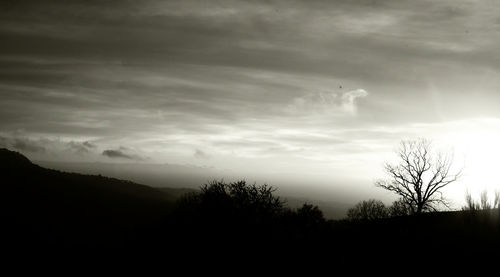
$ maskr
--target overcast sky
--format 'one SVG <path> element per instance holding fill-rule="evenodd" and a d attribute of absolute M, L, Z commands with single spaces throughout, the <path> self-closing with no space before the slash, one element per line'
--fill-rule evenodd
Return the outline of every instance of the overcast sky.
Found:
<path fill-rule="evenodd" d="M 11 1 L 0 5 L 0 146 L 20 151 L 35 159 L 54 160 L 192 164 L 240 172 L 244 177 L 274 175 L 314 180 L 326 186 L 353 186 L 345 189 L 376 191 L 372 181 L 383 173 L 381 164 L 387 160 L 401 139 L 424 137 L 435 139 L 440 146 L 451 147 L 467 158 L 469 175 L 480 174 L 482 186 L 499 186 L 485 176 L 483 172 L 492 170 L 490 156 L 500 154 L 497 143 L 500 138 L 500 5 L 495 1 L 404 1 L 400 0 L 290 1 L 68 1 Z"/>

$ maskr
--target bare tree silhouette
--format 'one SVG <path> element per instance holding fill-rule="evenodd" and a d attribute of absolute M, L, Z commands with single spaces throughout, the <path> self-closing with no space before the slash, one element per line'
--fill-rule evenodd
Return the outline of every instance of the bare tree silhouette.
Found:
<path fill-rule="evenodd" d="M 399 163 L 394 165 L 389 163 L 385 163 L 385 171 L 389 175 L 389 179 L 376 181 L 375 185 L 395 193 L 400 196 L 409 207 L 414 214 L 419 214 L 425 211 L 436 211 L 440 204 L 449 207 L 449 205 L 442 195 L 441 189 L 454 182 L 461 176 L 462 170 L 460 170 L 456 173 L 451 173 L 453 156 L 449 154 L 437 153 L 433 153 L 431 147 L 431 141 L 424 139 L 402 141 L 399 149 L 397 153 L 399 159 Z"/>

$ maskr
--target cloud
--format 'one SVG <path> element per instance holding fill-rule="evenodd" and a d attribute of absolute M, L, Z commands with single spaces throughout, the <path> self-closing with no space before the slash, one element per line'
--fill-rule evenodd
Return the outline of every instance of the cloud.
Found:
<path fill-rule="evenodd" d="M 34 153 L 42 153 L 46 151 L 46 148 L 43 146 L 37 141 L 25 138 L 14 138 L 10 143 L 11 146 L 16 149 L 22 151 L 26 151 Z"/>
<path fill-rule="evenodd" d="M 341 105 L 343 109 L 351 113 L 356 113 L 357 109 L 356 103 L 355 103 L 357 98 L 362 98 L 368 96 L 368 92 L 366 90 L 362 89 L 356 89 L 342 94 L 341 99 Z"/>
<path fill-rule="evenodd" d="M 19 129 L 17 132 L 13 132 L 0 134 L 0 147 L 19 150 L 31 155 L 30 157 L 43 160 L 61 159 L 70 160 L 74 159 L 91 158 L 94 153 L 95 154 L 93 150 L 97 149 L 97 145 L 89 141 L 79 141 L 72 138 L 63 139 L 49 136 L 40 136 L 27 133 Z"/>
<path fill-rule="evenodd" d="M 79 155 L 84 154 L 90 153 L 92 148 L 93 149 L 96 148 L 96 145 L 88 141 L 81 142 L 71 141 L 67 143 L 69 150 L 70 150 Z"/>
<path fill-rule="evenodd" d="M 196 149 L 194 153 L 194 157 L 197 159 L 206 160 L 211 158 L 212 157 L 203 151 L 198 149 Z"/>
<path fill-rule="evenodd" d="M 116 150 L 111 149 L 105 150 L 102 152 L 102 155 L 113 159 L 125 159 L 137 161 L 141 161 L 145 159 L 144 158 L 138 155 L 134 154 L 125 153 L 124 150 L 126 148 L 120 147 L 120 149 L 114 149 Z"/>
<path fill-rule="evenodd" d="M 88 148 L 96 148 L 96 145 L 88 141 L 86 141 L 82 143 L 82 145 Z"/>
<path fill-rule="evenodd" d="M 77 0 L 62 2 L 18 1 L 0 10 L 0 122 L 2 132 L 24 129 L 31 141 L 16 144 L 37 151 L 55 153 L 75 159 L 115 159 L 140 160 L 145 153 L 114 147 L 124 145 L 156 153 L 168 162 L 191 162 L 193 158 L 203 159 L 210 155 L 200 149 L 214 151 L 209 163 L 217 163 L 223 154 L 236 156 L 249 153 L 259 153 L 255 157 L 285 152 L 324 153 L 327 146 L 334 154 L 341 146 L 353 151 L 360 148 L 334 141 L 363 140 L 365 132 L 383 127 L 389 130 L 417 122 L 435 122 L 438 113 L 428 107 L 443 107 L 439 114 L 465 117 L 481 115 L 499 117 L 500 88 L 498 58 L 498 7 L 476 2 L 471 10 L 470 1 L 373 1 L 369 0 L 301 1 L 231 1 L 230 5 L 223 0 L 208 6 L 195 1 L 110 1 L 92 2 Z M 431 99 L 428 87 L 434 87 L 438 96 Z M 15 140 L 0 140 L 0 144 L 12 146 Z M 36 140 L 42 136 L 51 138 L 51 143 Z M 87 140 L 98 143 L 94 148 Z"/>
<path fill-rule="evenodd" d="M 341 91 L 312 93 L 304 96 L 295 98 L 291 108 L 296 113 L 304 113 L 310 114 L 311 112 L 315 113 L 335 115 L 343 115 L 341 114 L 353 115 L 357 113 L 356 99 L 368 96 L 368 92 L 363 89 L 350 90 L 352 91 L 342 92 Z"/>
<path fill-rule="evenodd" d="M 30 155 L 30 158 L 41 160 L 80 161 L 90 161 L 103 160 L 102 157 L 140 161 L 148 160 L 149 158 L 145 156 L 138 150 L 132 147 L 130 148 L 121 146 L 117 148 L 108 148 L 109 144 L 100 140 L 98 142 L 104 146 L 100 147 L 91 140 L 81 140 L 79 141 L 74 138 L 65 138 L 45 136 L 36 136 L 20 130 L 18 132 L 10 133 L 0 133 L 0 147 L 10 149 L 15 149 Z M 98 150 L 103 148 L 105 149 L 102 153 Z"/>
<path fill-rule="evenodd" d="M 307 102 L 295 107 L 294 115 L 322 112 L 332 115 L 356 114 L 362 94 L 331 92 L 332 83 L 341 82 L 346 87 L 365 88 L 375 95 L 377 103 L 403 102 L 387 107 L 363 105 L 372 113 L 367 120 L 385 123 L 389 120 L 434 120 L 425 103 L 415 104 L 421 96 L 423 80 L 437 82 L 448 110 L 469 111 L 456 103 L 470 103 L 465 99 L 456 102 L 457 96 L 471 90 L 467 86 L 480 83 L 481 88 L 474 88 L 475 99 L 498 100 L 498 64 L 491 56 L 499 56 L 496 38 L 484 26 L 497 26 L 499 22 L 488 24 L 498 12 L 489 5 L 479 4 L 472 10 L 468 3 L 401 1 L 316 1 L 306 4 L 296 0 L 285 4 L 272 1 L 235 1 L 228 5 L 222 1 L 210 6 L 201 5 L 195 1 L 152 1 L 145 2 L 109 1 L 89 4 L 85 1 L 39 3 L 35 1 L 15 3 L 0 11 L 0 84 L 1 91 L 0 115 L 3 131 L 22 127 L 34 133 L 96 137 L 128 136 L 133 133 L 192 132 L 202 133 L 212 125 L 245 125 L 250 119 L 280 126 L 283 109 L 296 99 Z M 457 56 L 455 46 L 471 50 Z M 492 68 L 490 78 L 484 78 L 486 70 Z M 496 107 L 489 107 L 489 113 L 498 113 Z M 309 91 L 324 91 L 308 97 Z M 385 115 L 387 108 L 398 114 Z M 81 11 L 76 17 L 73 10 Z M 464 35 L 464 25 L 469 35 Z"/>
<path fill-rule="evenodd" d="M 22 152 L 27 152 L 31 154 L 38 154 L 42 155 L 47 154 L 58 147 L 58 146 L 65 145 L 65 143 L 61 143 L 60 141 L 44 138 L 43 137 L 33 138 L 28 135 L 23 133 L 22 131 L 18 131 L 13 134 L 6 133 L 0 136 L 0 147 L 4 147 L 10 149 L 14 149 L 18 150 Z"/>
<path fill-rule="evenodd" d="M 0 147 L 4 148 L 8 148 L 8 139 L 2 136 L 0 136 Z"/>

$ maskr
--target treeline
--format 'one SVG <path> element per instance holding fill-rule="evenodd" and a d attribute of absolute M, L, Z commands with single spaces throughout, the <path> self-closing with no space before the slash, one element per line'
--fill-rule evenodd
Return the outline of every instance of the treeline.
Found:
<path fill-rule="evenodd" d="M 391 217 L 398 217 L 411 215 L 412 211 L 408 204 L 402 199 L 393 202 L 391 206 L 387 207 L 382 201 L 374 199 L 370 199 L 368 200 L 364 200 L 358 203 L 347 211 L 347 219 L 353 221 L 359 221 L 372 220 Z"/>
<path fill-rule="evenodd" d="M 481 192 L 479 201 L 474 199 L 469 191 L 466 191 L 465 196 L 466 205 L 462 207 L 463 212 L 464 211 L 470 211 L 487 210 L 499 208 L 500 204 L 500 191 L 495 191 L 494 193 L 494 197 L 491 201 L 490 199 L 487 190 L 485 190 Z"/>
<path fill-rule="evenodd" d="M 189 193 L 178 200 L 170 221 L 171 226 L 170 230 L 175 230 L 180 235 L 195 238 L 201 234 L 205 237 L 216 239 L 223 237 L 225 241 L 230 240 L 243 240 L 248 242 L 259 241 L 271 241 L 295 239 L 312 240 L 319 239 L 328 232 L 330 226 L 324 217 L 322 211 L 316 206 L 304 203 L 300 208 L 292 209 L 286 206 L 286 201 L 272 193 L 276 190 L 273 186 L 249 184 L 244 181 L 239 181 L 227 183 L 223 181 L 213 181 L 202 186 L 199 192 Z"/>
<path fill-rule="evenodd" d="M 347 219 L 350 221 L 367 221 L 386 218 L 399 217 L 412 215 L 413 213 L 409 203 L 405 202 L 403 198 L 401 198 L 393 202 L 391 206 L 386 206 L 381 200 L 371 199 L 361 201 L 347 211 Z M 492 199 L 490 199 L 487 191 L 482 191 L 479 200 L 474 199 L 468 190 L 465 194 L 465 205 L 462 207 L 462 211 L 473 211 L 497 209 L 500 207 L 500 192 L 496 190 Z M 437 209 L 429 211 L 438 211 Z"/>

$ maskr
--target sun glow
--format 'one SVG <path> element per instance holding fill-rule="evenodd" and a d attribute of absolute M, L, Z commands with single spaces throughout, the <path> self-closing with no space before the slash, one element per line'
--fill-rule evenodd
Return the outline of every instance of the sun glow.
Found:
<path fill-rule="evenodd" d="M 497 176 L 497 171 L 500 170 L 498 161 L 500 154 L 500 121 L 488 119 L 480 119 L 453 124 L 453 128 L 443 130 L 442 135 L 437 141 L 440 146 L 451 147 L 454 153 L 455 164 L 456 168 L 463 167 L 463 174 L 458 184 L 449 189 L 449 195 L 457 202 L 462 203 L 464 198 L 465 190 L 470 191 L 474 198 L 479 198 L 479 194 L 486 189 L 491 197 L 495 191 L 500 191 L 500 181 Z"/>

